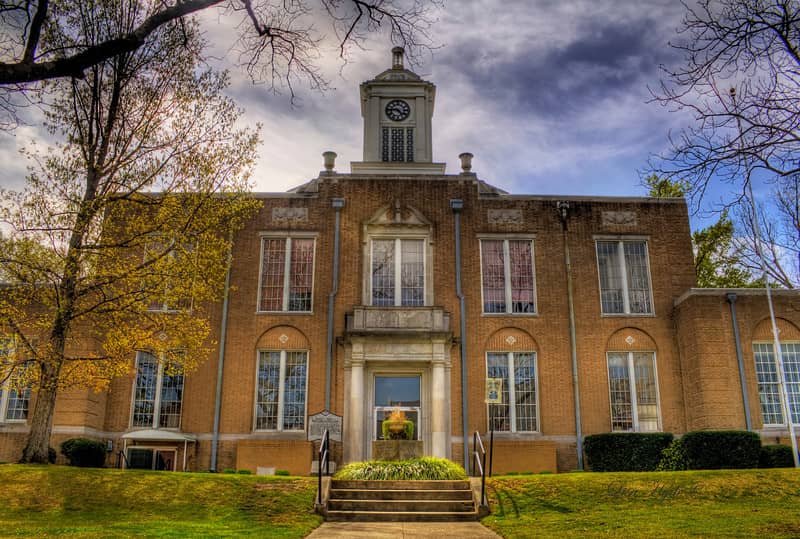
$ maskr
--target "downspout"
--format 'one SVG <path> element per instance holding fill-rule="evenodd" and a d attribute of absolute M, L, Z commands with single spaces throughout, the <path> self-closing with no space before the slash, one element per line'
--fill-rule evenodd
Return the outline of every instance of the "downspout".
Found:
<path fill-rule="evenodd" d="M 583 446 L 581 420 L 580 396 L 578 380 L 577 346 L 576 341 L 575 318 L 573 295 L 572 273 L 568 237 L 568 228 L 567 223 L 569 203 L 565 201 L 557 202 L 557 207 L 559 211 L 562 224 L 562 228 L 564 248 L 564 257 L 566 272 L 569 321 L 570 345 L 574 399 L 576 434 L 577 465 L 580 470 L 584 470 L 583 455 Z"/>
<path fill-rule="evenodd" d="M 463 199 L 450 199 L 450 205 L 454 215 L 456 290 L 459 301 L 460 335 L 461 379 L 463 451 L 464 468 L 469 474 L 469 443 L 468 420 L 467 375 L 466 331 L 465 300 L 462 288 L 461 261 L 460 218 L 460 213 L 463 208 Z"/>
<path fill-rule="evenodd" d="M 335 298 L 338 292 L 339 249 L 340 245 L 340 228 L 341 210 L 344 206 L 345 202 L 344 198 L 332 198 L 332 206 L 335 210 L 334 246 L 333 261 L 333 278 L 332 289 L 329 294 L 328 311 L 327 343 L 326 362 L 325 410 L 330 412 L 331 404 L 331 378 L 333 349 L 334 315 L 334 306 Z"/>
<path fill-rule="evenodd" d="M 726 297 L 730 307 L 738 367 L 739 371 L 746 425 L 748 431 L 752 430 L 752 425 L 749 407 L 749 400 L 745 375 L 742 349 L 736 313 L 735 304 L 737 297 L 736 293 L 727 293 Z"/>
<path fill-rule="evenodd" d="M 232 257 L 232 250 L 233 234 L 231 233 L 229 240 L 230 244 L 227 256 L 226 265 L 226 274 L 225 278 L 219 348 L 217 378 L 216 384 L 214 417 L 212 441 L 210 471 L 217 472 L 217 465 L 222 393 L 225 350 L 226 341 L 231 269 Z"/>

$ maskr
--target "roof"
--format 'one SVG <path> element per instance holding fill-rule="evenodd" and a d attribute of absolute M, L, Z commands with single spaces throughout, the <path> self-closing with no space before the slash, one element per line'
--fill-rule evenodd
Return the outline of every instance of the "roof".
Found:
<path fill-rule="evenodd" d="M 174 431 L 157 429 L 146 429 L 129 432 L 121 436 L 122 439 L 158 441 L 196 442 L 198 440 L 195 436 Z"/>

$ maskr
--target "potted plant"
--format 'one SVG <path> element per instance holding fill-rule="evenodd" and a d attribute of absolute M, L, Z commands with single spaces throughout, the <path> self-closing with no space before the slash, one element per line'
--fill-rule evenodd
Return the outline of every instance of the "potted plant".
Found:
<path fill-rule="evenodd" d="M 388 418 L 383 421 L 381 425 L 382 434 L 384 439 L 403 440 L 413 440 L 414 432 L 414 426 L 412 421 L 406 419 L 404 412 L 399 409 L 395 409 Z"/>

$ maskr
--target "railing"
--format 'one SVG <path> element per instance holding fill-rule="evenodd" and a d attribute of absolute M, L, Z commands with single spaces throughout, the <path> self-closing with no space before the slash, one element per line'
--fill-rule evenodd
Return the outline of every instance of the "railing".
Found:
<path fill-rule="evenodd" d="M 480 472 L 481 480 L 481 487 L 480 506 L 487 506 L 485 492 L 486 470 L 486 452 L 482 442 L 481 437 L 478 431 L 475 431 L 473 437 L 473 459 L 474 463 L 473 468 L 473 472 L 478 471 Z"/>
<path fill-rule="evenodd" d="M 117 467 L 118 469 L 122 468 L 122 460 L 124 460 L 126 465 L 125 468 L 130 468 L 130 464 L 124 451 L 120 450 L 117 455 Z"/>
<path fill-rule="evenodd" d="M 329 431 L 325 429 L 318 454 L 318 504 L 322 506 L 323 500 L 322 485 L 323 467 L 324 465 L 325 475 L 329 475 Z"/>

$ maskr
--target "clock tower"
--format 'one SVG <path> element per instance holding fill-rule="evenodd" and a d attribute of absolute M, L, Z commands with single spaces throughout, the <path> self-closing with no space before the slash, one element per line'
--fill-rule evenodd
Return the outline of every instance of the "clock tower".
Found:
<path fill-rule="evenodd" d="M 364 126 L 363 162 L 351 162 L 352 173 L 383 174 L 445 174 L 445 163 L 432 163 L 432 133 L 431 126 L 435 97 L 435 85 L 422 79 L 416 74 L 405 68 L 403 63 L 404 49 L 396 46 L 392 51 L 392 67 L 381 73 L 371 80 L 360 84 L 361 108 Z"/>

